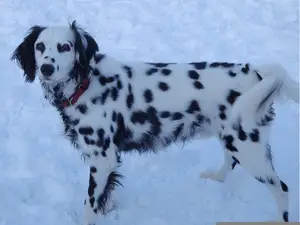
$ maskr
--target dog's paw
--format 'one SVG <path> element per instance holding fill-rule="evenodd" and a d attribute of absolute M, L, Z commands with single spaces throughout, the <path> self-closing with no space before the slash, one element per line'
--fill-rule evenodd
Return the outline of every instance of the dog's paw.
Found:
<path fill-rule="evenodd" d="M 218 171 L 211 170 L 207 170 L 205 171 L 201 173 L 200 172 L 200 177 L 205 179 L 209 179 L 221 182 L 224 182 L 225 178 L 225 176 Z"/>

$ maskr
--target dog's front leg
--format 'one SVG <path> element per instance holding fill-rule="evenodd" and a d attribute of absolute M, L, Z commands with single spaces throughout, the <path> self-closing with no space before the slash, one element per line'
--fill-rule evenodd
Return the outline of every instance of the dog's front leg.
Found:
<path fill-rule="evenodd" d="M 88 159 L 88 163 L 90 166 L 89 178 L 88 195 L 85 201 L 85 205 L 84 220 L 83 225 L 96 225 L 97 215 L 105 215 L 109 209 L 109 204 L 111 201 L 111 193 L 116 186 L 121 184 L 119 180 L 122 177 L 116 171 L 118 164 L 118 159 L 115 150 L 112 148 L 108 148 L 105 152 L 103 151 L 98 154 L 94 154 Z"/>

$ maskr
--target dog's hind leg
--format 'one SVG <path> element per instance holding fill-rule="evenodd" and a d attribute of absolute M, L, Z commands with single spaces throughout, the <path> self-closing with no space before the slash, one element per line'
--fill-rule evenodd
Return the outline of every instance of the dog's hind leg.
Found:
<path fill-rule="evenodd" d="M 224 146 L 223 150 L 224 154 L 224 162 L 220 169 L 216 171 L 214 170 L 207 170 L 201 173 L 200 176 L 202 178 L 215 180 L 220 182 L 224 182 L 228 172 L 232 171 L 239 162 L 235 157 L 231 156 L 226 148 Z M 223 146 L 223 143 L 222 144 Z"/>
<path fill-rule="evenodd" d="M 279 178 L 273 166 L 270 145 L 268 145 L 267 139 L 269 130 L 262 127 L 257 127 L 247 132 L 243 128 L 241 124 L 237 129 L 233 128 L 223 136 L 223 141 L 225 146 L 228 150 L 229 154 L 239 161 L 240 166 L 250 173 L 255 179 L 262 183 L 266 185 L 272 194 L 276 202 L 279 213 L 279 221 L 284 222 L 289 222 L 288 205 L 288 188 L 286 184 Z"/>
<path fill-rule="evenodd" d="M 84 220 L 83 225 L 96 225 L 97 215 L 104 215 L 111 211 L 114 206 L 110 204 L 112 203 L 111 193 L 117 185 L 121 185 L 120 181 L 121 175 L 116 172 L 116 170 L 120 162 L 117 154 L 114 150 L 109 148 L 104 152 L 98 152 L 90 157 L 87 162 L 90 166 L 89 178 L 88 195 L 85 201 L 85 205 Z"/>

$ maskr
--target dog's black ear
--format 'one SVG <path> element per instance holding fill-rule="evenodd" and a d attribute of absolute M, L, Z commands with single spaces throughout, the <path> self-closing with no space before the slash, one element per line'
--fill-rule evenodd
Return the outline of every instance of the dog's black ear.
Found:
<path fill-rule="evenodd" d="M 98 45 L 92 36 L 81 28 L 77 26 L 76 21 L 73 21 L 71 25 L 70 26 L 74 34 L 75 42 L 75 50 L 78 57 L 75 63 L 74 68 L 77 73 L 83 78 L 87 76 L 89 71 L 89 64 L 91 59 L 99 49 Z"/>
<path fill-rule="evenodd" d="M 37 25 L 30 28 L 27 35 L 23 40 L 23 42 L 16 48 L 12 54 L 11 59 L 11 60 L 15 60 L 20 67 L 21 67 L 24 72 L 24 74 L 26 82 L 33 82 L 35 78 L 36 66 L 36 64 L 34 52 L 34 44 L 40 34 L 45 28 L 46 27 L 38 26 Z"/>

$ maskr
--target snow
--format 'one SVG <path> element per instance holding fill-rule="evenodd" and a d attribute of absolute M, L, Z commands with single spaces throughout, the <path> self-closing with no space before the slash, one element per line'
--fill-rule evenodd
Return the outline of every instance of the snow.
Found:
<path fill-rule="evenodd" d="M 31 0 L 0 0 L 0 63 L 1 73 L 0 144 L 0 225 L 17 224 L 29 225 L 34 224 L 52 225 L 57 224 L 71 225 L 80 224 L 83 210 L 83 202 L 87 187 L 88 169 L 81 160 L 79 155 L 62 135 L 63 128 L 57 113 L 43 98 L 38 82 L 31 84 L 24 83 L 21 71 L 9 58 L 12 52 L 21 41 L 29 27 L 35 24 L 45 25 L 64 24 L 74 19 L 97 39 L 102 51 L 121 60 L 174 61 L 182 62 L 208 60 L 263 63 L 268 62 L 280 62 L 294 79 L 298 79 L 299 53 L 298 0 L 209 0 L 141 0 L 137 1 L 123 0 L 53 0 L 49 1 Z M 123 224 L 152 225 L 213 224 L 218 221 L 269 221 L 277 219 L 277 213 L 273 198 L 268 190 L 240 167 L 236 167 L 224 184 L 208 180 L 200 179 L 199 173 L 209 168 L 219 168 L 223 161 L 223 152 L 215 138 L 205 141 L 196 140 L 183 146 L 173 146 L 157 155 L 139 156 L 134 154 L 123 156 L 122 174 L 126 177 L 123 181 L 124 188 L 118 188 L 115 193 L 119 204 L 118 210 L 112 212 L 100 221 L 107 225 Z M 276 168 L 280 178 L 288 184 L 290 192 L 290 221 L 299 221 L 299 106 L 288 103 L 276 106 L 277 115 L 272 134 L 271 141 Z"/>

